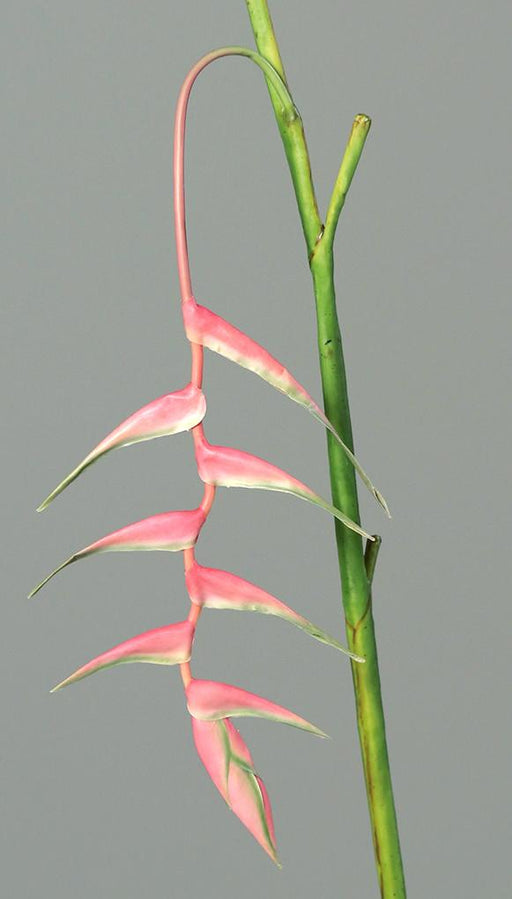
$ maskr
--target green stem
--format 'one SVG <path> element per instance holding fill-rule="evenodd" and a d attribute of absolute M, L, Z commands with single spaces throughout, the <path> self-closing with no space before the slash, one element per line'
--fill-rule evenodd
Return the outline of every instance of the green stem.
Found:
<path fill-rule="evenodd" d="M 286 122 L 280 114 L 278 98 L 271 83 L 267 77 L 267 83 L 283 145 L 289 166 L 308 252 L 310 254 L 323 230 L 322 222 L 319 213 L 311 173 L 309 158 L 302 121 L 298 114 L 293 122 Z M 268 60 L 286 84 L 286 77 L 266 0 L 245 0 L 248 10 L 259 53 Z"/>
<path fill-rule="evenodd" d="M 354 120 L 352 128 L 335 183 L 327 211 L 323 239 L 332 246 L 339 217 L 341 212 L 367 138 L 371 124 L 370 118 L 365 115 L 357 115 Z"/>
<path fill-rule="evenodd" d="M 365 665 L 352 663 L 357 718 L 379 884 L 382 899 L 405 899 L 406 895 L 386 740 L 371 597 L 371 584 L 381 539 L 368 547 L 365 554 L 360 536 L 336 522 L 335 527 L 346 627 L 350 649 L 366 659 Z M 356 118 L 329 205 L 324 229 L 318 212 L 304 132 L 299 118 L 291 124 L 282 120 L 279 102 L 270 85 L 269 90 L 291 173 L 310 262 L 316 301 L 318 342 L 325 412 L 345 443 L 353 450 L 353 442 L 343 350 L 335 300 L 333 243 L 337 222 L 369 129 L 370 121 L 365 115 Z M 327 437 L 332 496 L 334 504 L 357 523 L 360 519 L 354 467 L 339 445 L 329 433 Z M 268 7 L 267 0 L 245 0 L 259 52 L 269 60 L 285 81 L 285 75 Z"/>

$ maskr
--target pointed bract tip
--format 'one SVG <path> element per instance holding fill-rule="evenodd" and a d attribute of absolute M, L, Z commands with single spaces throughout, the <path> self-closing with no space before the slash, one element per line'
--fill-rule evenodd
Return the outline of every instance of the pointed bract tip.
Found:
<path fill-rule="evenodd" d="M 373 539 L 359 524 L 353 521 L 339 509 L 332 505 L 314 492 L 306 485 L 290 475 L 285 471 L 262 459 L 249 453 L 229 447 L 209 444 L 204 436 L 194 444 L 199 476 L 204 483 L 220 487 L 232 487 L 255 488 L 287 493 L 320 507 L 336 518 L 348 528 L 368 539 Z"/>
<path fill-rule="evenodd" d="M 385 498 L 379 490 L 375 489 L 374 493 L 375 497 L 384 510 L 388 518 L 391 519 L 392 517 L 390 510 Z"/>
<path fill-rule="evenodd" d="M 286 396 L 303 407 L 319 422 L 328 429 L 341 446 L 372 495 L 380 502 L 376 489 L 354 454 L 344 442 L 329 419 L 305 389 L 280 362 L 263 347 L 247 335 L 208 308 L 199 304 L 191 297 L 183 301 L 183 312 L 186 335 L 190 341 L 204 346 L 257 375 Z"/>
<path fill-rule="evenodd" d="M 221 719 L 235 717 L 258 717 L 268 719 L 295 727 L 325 739 L 328 735 L 310 722 L 286 708 L 262 697 L 230 684 L 204 680 L 192 679 L 186 689 L 187 707 L 190 714 L 201 721 L 215 721 Z"/>
<path fill-rule="evenodd" d="M 150 550 L 181 551 L 194 545 L 205 519 L 204 509 L 200 508 L 189 510 L 165 512 L 137 521 L 107 535 L 75 553 L 58 566 L 37 585 L 29 595 L 30 599 L 57 574 L 73 562 L 97 553 L 112 551 L 128 551 Z"/>
<path fill-rule="evenodd" d="M 195 562 L 186 573 L 186 584 L 190 599 L 197 606 L 211 609 L 247 611 L 272 615 L 293 625 L 323 644 L 330 646 L 356 660 L 360 658 L 335 639 L 271 594 L 259 587 L 229 572 L 205 567 Z"/>
<path fill-rule="evenodd" d="M 164 665 L 178 665 L 189 661 L 195 628 L 189 620 L 152 629 L 129 639 L 102 653 L 78 669 L 54 687 L 52 692 L 81 680 L 97 672 L 120 664 L 132 662 L 139 662 Z"/>
<path fill-rule="evenodd" d="M 46 578 L 45 580 L 41 582 L 31 590 L 27 596 L 27 599 L 31 600 L 42 588 L 46 582 Z"/>
<path fill-rule="evenodd" d="M 313 733 L 323 739 L 331 739 L 330 735 L 315 727 L 315 729 L 311 731 Z"/>
<path fill-rule="evenodd" d="M 58 566 L 37 585 L 36 585 L 28 595 L 27 599 L 32 599 L 53 577 L 63 569 L 77 560 L 79 554 L 74 554 Z"/>
<path fill-rule="evenodd" d="M 275 833 L 270 800 L 264 782 L 256 772 L 250 752 L 242 737 L 229 718 L 212 721 L 203 721 L 193 718 L 192 723 L 193 737 L 199 757 L 216 787 L 229 807 L 240 820 L 276 865 L 282 867 L 277 852 Z"/>
<path fill-rule="evenodd" d="M 86 469 L 112 450 L 160 437 L 187 431 L 196 426 L 204 417 L 206 410 L 206 400 L 201 390 L 190 382 L 185 388 L 162 396 L 145 405 L 127 418 L 110 433 L 58 484 L 40 505 L 37 511 L 43 511 L 58 496 Z"/>

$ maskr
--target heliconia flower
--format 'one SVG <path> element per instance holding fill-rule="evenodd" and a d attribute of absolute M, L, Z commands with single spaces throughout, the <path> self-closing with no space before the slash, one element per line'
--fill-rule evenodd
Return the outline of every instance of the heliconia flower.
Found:
<path fill-rule="evenodd" d="M 186 334 L 189 340 L 202 345 L 258 375 L 278 390 L 305 408 L 330 431 L 342 447 L 366 486 L 381 505 L 389 516 L 389 510 L 385 499 L 373 484 L 355 456 L 341 438 L 332 424 L 318 405 L 304 388 L 281 363 L 259 344 L 243 332 L 209 309 L 199 304 L 192 298 L 182 304 L 183 316 Z"/>
<path fill-rule="evenodd" d="M 265 785 L 254 769 L 253 761 L 247 746 L 229 718 L 216 721 L 204 721 L 192 718 L 193 737 L 198 754 L 210 777 L 225 801 L 276 864 L 280 866 L 277 856 L 275 834 L 271 808 Z"/>
<path fill-rule="evenodd" d="M 201 390 L 189 383 L 186 387 L 176 392 L 164 395 L 144 406 L 124 421 L 96 446 L 83 460 L 48 496 L 39 507 L 37 511 L 42 511 L 73 481 L 89 466 L 111 450 L 162 436 L 175 434 L 189 430 L 202 421 L 206 411 L 206 400 Z"/>
<path fill-rule="evenodd" d="M 261 588 L 227 571 L 205 567 L 194 562 L 185 575 L 187 590 L 191 600 L 196 605 L 210 609 L 252 611 L 277 616 L 296 626 L 321 642 L 334 647 L 359 662 L 364 662 L 363 658 L 352 653 L 330 635 L 318 628 L 307 619 Z"/>
<path fill-rule="evenodd" d="M 214 486 L 256 488 L 289 493 L 314 504 L 329 512 L 350 529 L 370 540 L 375 539 L 338 509 L 316 494 L 307 486 L 284 471 L 262 459 L 246 452 L 223 446 L 214 446 L 208 443 L 204 436 L 195 440 L 195 450 L 199 476 L 203 482 Z"/>
<path fill-rule="evenodd" d="M 185 663 L 190 660 L 195 627 L 189 620 L 184 621 L 150 630 L 132 638 L 101 654 L 77 670 L 50 691 L 53 692 L 78 681 L 100 670 L 124 663 L 141 662 L 164 665 L 173 665 Z"/>
<path fill-rule="evenodd" d="M 186 689 L 187 705 L 189 711 L 192 716 L 201 720 L 210 721 L 230 717 L 244 717 L 248 716 L 265 718 L 290 725 L 322 737 L 328 736 L 317 727 L 291 711 L 264 698 L 238 687 L 224 683 L 205 680 L 192 679 Z"/>
<path fill-rule="evenodd" d="M 190 548 L 195 544 L 205 519 L 204 510 L 200 507 L 194 510 L 176 511 L 161 513 L 131 524 L 109 534 L 72 555 L 55 569 L 28 594 L 30 599 L 56 574 L 64 568 L 78 560 L 96 553 L 115 551 L 179 551 Z"/>

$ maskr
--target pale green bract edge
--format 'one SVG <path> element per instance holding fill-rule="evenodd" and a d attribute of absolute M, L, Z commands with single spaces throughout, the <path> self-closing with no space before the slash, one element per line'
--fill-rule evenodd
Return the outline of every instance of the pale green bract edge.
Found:
<path fill-rule="evenodd" d="M 83 459 L 50 493 L 37 508 L 36 512 L 41 512 L 45 510 L 70 484 L 76 480 L 83 471 L 90 467 L 106 455 L 119 447 L 116 446 L 97 454 L 90 454 Z M 131 444 L 120 444 L 121 447 Z M 140 441 L 132 441 L 134 443 Z"/>
<path fill-rule="evenodd" d="M 291 400 L 304 408 L 333 435 L 342 448 L 369 491 L 385 511 L 386 515 L 391 519 L 391 514 L 386 500 L 382 494 L 375 486 L 353 453 L 340 437 L 337 431 L 325 414 L 318 410 L 299 395 L 289 392 L 272 377 L 268 377 L 265 369 L 246 365 L 243 358 L 224 351 L 221 344 L 212 345 L 202 334 L 194 339 L 211 351 L 255 374 L 279 392 L 286 396 Z"/>
<path fill-rule="evenodd" d="M 295 495 L 308 501 L 318 506 L 328 512 L 335 517 L 348 528 L 354 531 L 363 537 L 370 541 L 374 542 L 374 537 L 368 533 L 338 509 L 318 496 L 312 497 L 296 492 Z"/>
<path fill-rule="evenodd" d="M 361 663 L 365 662 L 364 658 L 352 652 L 327 633 L 302 616 L 294 617 L 287 612 L 278 609 L 270 608 L 257 604 L 256 602 L 251 605 L 247 604 L 237 605 L 233 603 L 215 604 L 207 600 L 203 603 L 203 607 L 219 611 L 241 611 L 254 612 L 269 615 L 278 618 L 295 626 L 320 642 L 336 649 L 349 657 L 354 661 Z"/>
<path fill-rule="evenodd" d="M 219 720 L 223 718 L 244 717 L 255 717 L 273 721 L 303 730 L 317 736 L 329 739 L 329 735 L 324 732 L 320 729 L 306 721 L 304 723 L 296 722 L 286 719 L 278 715 L 250 709 L 238 709 L 227 712 L 219 712 L 218 717 L 212 718 L 201 718 L 198 720 Z"/>
<path fill-rule="evenodd" d="M 137 657 L 118 659 L 114 661 L 103 664 L 91 670 L 76 676 L 72 674 L 59 683 L 50 690 L 52 694 L 66 687 L 97 673 L 122 664 L 141 663 L 170 666 L 181 664 L 188 660 L 171 661 L 167 659 L 157 659 L 154 657 L 140 655 Z"/>
<path fill-rule="evenodd" d="M 375 538 L 363 529 L 338 509 L 327 502 L 315 494 L 309 495 L 290 488 L 275 486 L 271 484 L 264 483 L 258 484 L 244 484 L 240 483 L 232 484 L 228 484 L 217 481 L 212 486 L 237 487 L 248 489 L 266 489 L 270 491 L 286 493 L 297 497 L 318 506 L 331 514 L 347 527 L 368 540 L 373 542 Z"/>
<path fill-rule="evenodd" d="M 98 453 L 92 452 L 85 457 L 54 489 L 38 507 L 36 511 L 41 512 L 45 510 L 51 503 L 58 496 L 73 482 L 78 478 L 81 473 L 107 455 L 116 450 L 163 437 L 172 436 L 191 430 L 195 425 L 191 424 L 188 428 L 175 430 L 165 430 L 134 438 L 121 442 Z M 204 414 L 195 424 L 197 424 L 204 419 Z"/>
<path fill-rule="evenodd" d="M 365 663 L 365 658 L 354 653 L 340 643 L 325 632 L 318 628 L 306 619 L 304 619 L 304 623 L 295 622 L 290 618 L 285 618 L 309 635 L 320 642 L 332 647 L 343 653 L 357 663 Z"/>
<path fill-rule="evenodd" d="M 28 595 L 28 599 L 32 599 L 54 576 L 66 567 L 71 564 L 77 561 L 80 556 L 76 554 L 74 554 L 67 559 L 52 571 L 35 587 L 31 591 Z"/>
<path fill-rule="evenodd" d="M 249 763 L 235 753 L 231 751 L 231 759 L 233 759 L 237 766 L 242 769 L 255 775 L 260 776 L 254 767 L 254 766 Z"/>
<path fill-rule="evenodd" d="M 244 773 L 255 796 L 260 821 L 269 845 L 273 851 L 273 855 L 272 859 L 278 868 L 283 868 L 277 853 L 277 848 L 268 828 L 265 812 L 265 806 L 261 789 L 256 778 L 257 773 L 252 765 L 251 765 L 232 752 L 228 734 L 224 721 L 221 718 L 218 722 L 221 726 L 222 733 L 226 751 L 226 759 L 225 782 L 228 807 L 232 808 L 229 796 L 229 771 L 232 762 Z"/>
<path fill-rule="evenodd" d="M 282 869 L 282 865 L 277 854 L 277 848 L 268 828 L 265 812 L 265 806 L 262 792 L 254 771 L 249 769 L 246 765 L 238 765 L 244 773 L 249 784 L 255 795 L 260 820 L 269 844 L 272 848 L 273 852 L 273 860 L 277 867 Z"/>
<path fill-rule="evenodd" d="M 336 430 L 327 417 L 319 416 L 317 411 L 309 406 L 306 406 L 311 415 L 318 421 L 330 432 L 340 445 L 366 487 L 384 510 L 388 518 L 392 518 L 389 507 L 385 498 L 379 490 L 375 486 L 353 453 L 341 438 Z"/>
<path fill-rule="evenodd" d="M 226 797 L 228 794 L 228 783 L 231 754 L 231 748 L 227 728 L 223 720 L 216 722 L 220 725 L 225 752 L 225 767 L 224 774 Z"/>
<path fill-rule="evenodd" d="M 97 549 L 75 553 L 58 566 L 39 583 L 28 595 L 27 599 L 32 599 L 52 578 L 66 567 L 75 562 L 93 555 L 111 552 L 152 551 L 179 552 L 194 546 L 196 541 L 182 545 L 181 543 L 175 547 L 170 544 L 165 546 L 161 545 L 144 545 L 134 544 L 116 545 L 108 546 Z"/>

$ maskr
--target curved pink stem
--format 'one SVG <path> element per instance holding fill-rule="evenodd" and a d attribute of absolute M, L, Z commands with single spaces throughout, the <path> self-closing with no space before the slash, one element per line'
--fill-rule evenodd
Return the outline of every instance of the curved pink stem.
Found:
<path fill-rule="evenodd" d="M 180 287 L 182 304 L 193 298 L 186 228 L 185 195 L 184 173 L 185 165 L 184 161 L 186 120 L 189 99 L 192 87 L 198 75 L 209 63 L 225 55 L 229 55 L 229 51 L 219 50 L 207 55 L 197 62 L 195 66 L 191 69 L 183 83 L 177 102 L 174 125 L 173 169 L 174 191 L 174 222 L 178 272 Z M 201 388 L 203 375 L 203 360 L 204 352 L 202 346 L 191 342 L 192 361 L 191 382 L 194 386 Z"/>
<path fill-rule="evenodd" d="M 188 253 L 186 229 L 184 171 L 184 155 L 187 108 L 192 87 L 198 75 L 213 61 L 228 56 L 240 56 L 250 58 L 271 79 L 274 89 L 280 96 L 282 103 L 294 110 L 293 102 L 282 79 L 269 62 L 254 51 L 244 47 L 232 46 L 214 50 L 200 59 L 191 69 L 183 82 L 177 102 L 174 125 L 173 175 L 174 183 L 174 217 L 178 272 L 182 303 L 193 298 Z"/>
<path fill-rule="evenodd" d="M 188 74 L 181 88 L 177 103 L 174 124 L 174 144 L 173 167 L 174 189 L 174 217 L 178 272 L 182 303 L 193 297 L 188 252 L 186 226 L 184 172 L 184 158 L 186 119 L 189 98 L 193 84 L 200 73 L 209 63 L 225 55 L 230 55 L 230 51 L 222 49 L 213 52 L 205 56 L 195 64 Z"/>

